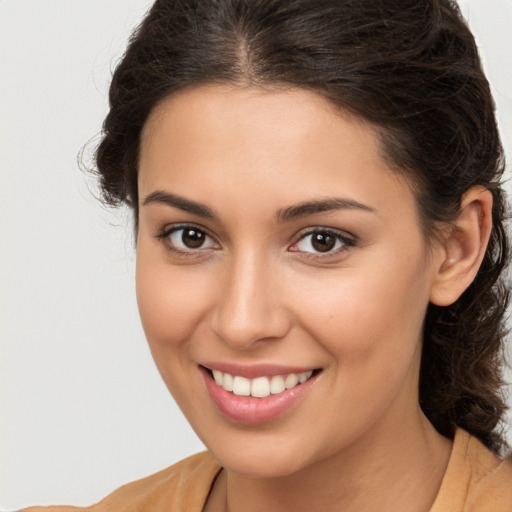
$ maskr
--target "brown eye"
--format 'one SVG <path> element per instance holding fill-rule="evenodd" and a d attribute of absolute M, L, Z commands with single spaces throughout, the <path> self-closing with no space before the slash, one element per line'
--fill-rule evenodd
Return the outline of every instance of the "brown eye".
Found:
<path fill-rule="evenodd" d="M 196 249 L 201 247 L 205 241 L 206 235 L 202 232 L 196 229 L 183 229 L 181 237 L 182 243 L 187 247 L 192 249 Z"/>
<path fill-rule="evenodd" d="M 301 237 L 299 241 L 290 248 L 293 252 L 299 252 L 315 254 L 337 253 L 349 247 L 353 247 L 355 243 L 354 239 L 343 234 L 334 231 L 318 229 L 305 234 Z"/>
<path fill-rule="evenodd" d="M 336 238 L 330 234 L 322 233 L 312 233 L 311 244 L 314 249 L 319 252 L 327 252 L 331 250 L 335 247 L 336 243 Z"/>
<path fill-rule="evenodd" d="M 194 226 L 189 226 L 173 228 L 162 235 L 161 237 L 165 239 L 167 245 L 174 248 L 175 250 L 183 252 L 207 249 L 215 248 L 217 245 L 211 237 L 202 230 Z"/>

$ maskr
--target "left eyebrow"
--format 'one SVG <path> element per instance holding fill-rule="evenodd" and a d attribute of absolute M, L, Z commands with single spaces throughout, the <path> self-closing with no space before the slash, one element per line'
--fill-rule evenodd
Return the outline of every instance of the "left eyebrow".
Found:
<path fill-rule="evenodd" d="M 309 201 L 295 204 L 277 211 L 276 218 L 278 222 L 287 222 L 299 218 L 314 214 L 339 210 L 359 210 L 373 213 L 377 213 L 375 209 L 351 199 L 339 198 L 334 198 Z"/>
<path fill-rule="evenodd" d="M 143 206 L 150 204 L 163 204 L 203 217 L 213 219 L 217 218 L 216 213 L 207 206 L 183 197 L 163 191 L 159 190 L 153 192 L 146 197 L 143 202 Z"/>

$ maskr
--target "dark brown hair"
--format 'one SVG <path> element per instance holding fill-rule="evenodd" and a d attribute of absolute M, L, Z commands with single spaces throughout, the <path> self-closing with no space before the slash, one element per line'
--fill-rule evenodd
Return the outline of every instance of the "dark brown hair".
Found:
<path fill-rule="evenodd" d="M 440 222 L 450 222 L 457 214 L 462 196 L 471 186 L 480 185 L 493 192 L 493 233 L 480 271 L 467 291 L 450 307 L 429 306 L 426 317 L 419 391 L 422 410 L 441 434 L 452 437 L 457 426 L 465 429 L 496 451 L 505 445 L 499 428 L 505 408 L 502 392 L 502 352 L 507 291 L 500 276 L 509 256 L 504 223 L 505 203 L 500 184 L 504 163 L 489 85 L 483 73 L 473 37 L 454 2 L 447 0 L 157 0 L 131 39 L 125 55 L 114 74 L 110 90 L 110 112 L 106 118 L 96 160 L 105 201 L 110 204 L 128 203 L 138 215 L 137 171 L 140 134 L 149 114 L 161 100 L 181 89 L 211 82 L 260 87 L 298 87 L 315 91 L 343 109 L 371 122 L 380 130 L 383 153 L 397 171 L 407 176 L 415 189 L 425 234 L 433 237 Z"/>

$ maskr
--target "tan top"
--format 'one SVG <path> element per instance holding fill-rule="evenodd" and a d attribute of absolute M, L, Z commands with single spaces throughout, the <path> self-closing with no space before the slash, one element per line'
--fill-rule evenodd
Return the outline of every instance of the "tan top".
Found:
<path fill-rule="evenodd" d="M 512 512 L 512 460 L 502 461 L 486 448 L 481 442 L 464 431 L 459 429 L 456 433 L 453 447 L 446 472 L 441 485 L 440 490 L 432 508 L 430 512 Z"/>
<path fill-rule="evenodd" d="M 69 507 L 31 507 L 24 512 L 114 512 L 201 512 L 213 483 L 221 468 L 207 451 L 189 457 L 170 467 L 153 475 L 121 487 L 99 503 L 86 509 Z M 501 461 L 476 439 L 463 430 L 458 430 L 445 476 L 431 512 L 512 512 L 512 461 Z"/>

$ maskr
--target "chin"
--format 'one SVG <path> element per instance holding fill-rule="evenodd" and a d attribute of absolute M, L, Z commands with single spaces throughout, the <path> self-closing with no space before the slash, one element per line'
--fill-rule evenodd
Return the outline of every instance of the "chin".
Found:
<path fill-rule="evenodd" d="M 291 459 L 274 452 L 273 456 L 269 454 L 264 454 L 257 458 L 249 458 L 243 455 L 232 454 L 222 458 L 222 460 L 214 456 L 224 468 L 231 472 L 251 478 L 260 479 L 285 477 L 293 474 L 304 468 L 304 461 L 297 459 L 297 454 Z"/>
<path fill-rule="evenodd" d="M 287 441 L 272 439 L 272 433 L 256 433 L 253 439 L 246 435 L 243 443 L 219 443 L 218 439 L 212 443 L 204 442 L 214 457 L 222 467 L 234 473 L 252 478 L 275 478 L 289 476 L 303 469 L 313 463 L 314 454 L 304 453 L 304 443 L 298 443 L 299 440 L 290 439 Z"/>

